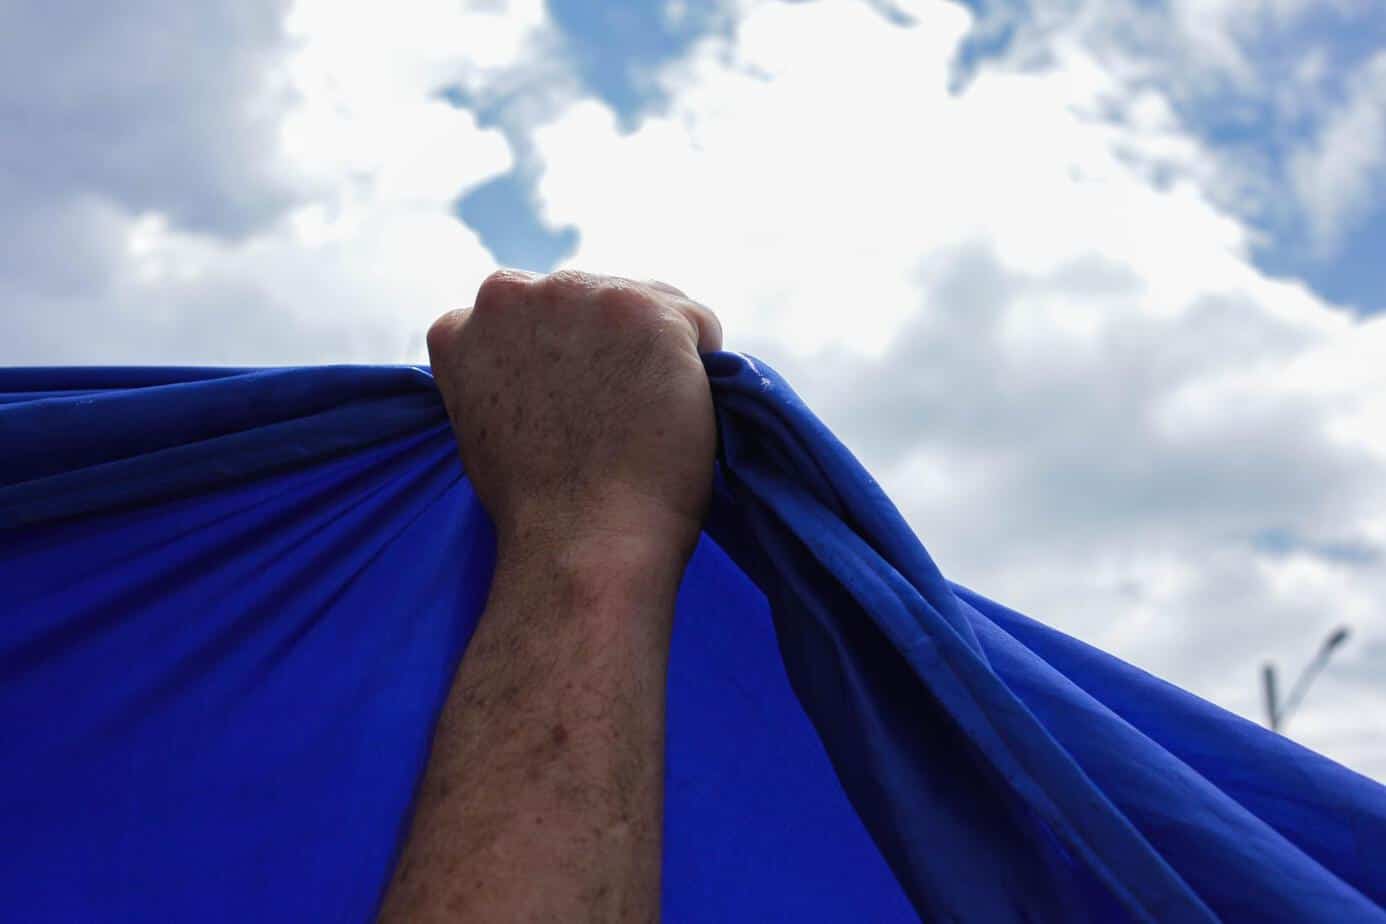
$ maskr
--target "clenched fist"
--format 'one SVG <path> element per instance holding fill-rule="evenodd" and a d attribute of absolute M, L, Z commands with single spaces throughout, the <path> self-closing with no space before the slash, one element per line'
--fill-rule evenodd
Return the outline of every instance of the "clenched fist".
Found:
<path fill-rule="evenodd" d="M 710 490 L 716 444 L 715 424 L 708 383 L 699 353 L 721 349 L 721 327 L 712 312 L 669 285 L 565 270 L 545 276 L 503 269 L 485 279 L 471 309 L 447 313 L 429 329 L 428 344 L 433 370 L 457 436 L 464 468 L 497 528 L 500 543 L 563 544 L 599 539 L 627 539 L 657 544 L 659 550 L 686 560 L 696 542 Z"/>

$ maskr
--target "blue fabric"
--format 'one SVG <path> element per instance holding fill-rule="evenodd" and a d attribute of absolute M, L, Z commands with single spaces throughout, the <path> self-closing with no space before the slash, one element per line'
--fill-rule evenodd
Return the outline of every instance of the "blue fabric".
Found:
<path fill-rule="evenodd" d="M 461 472 L 445 415 L 429 374 L 412 366 L 290 369 L 0 369 L 0 688 L 0 909 L 23 921 L 369 921 L 388 881 L 446 688 L 483 606 L 495 554 L 491 528 Z M 680 593 L 670 670 L 664 889 L 665 920 L 682 921 L 1211 921 L 1386 921 L 1386 788 L 944 578 L 881 489 L 773 370 L 746 356 L 723 352 L 705 357 L 718 413 L 720 444 L 715 500 Z"/>

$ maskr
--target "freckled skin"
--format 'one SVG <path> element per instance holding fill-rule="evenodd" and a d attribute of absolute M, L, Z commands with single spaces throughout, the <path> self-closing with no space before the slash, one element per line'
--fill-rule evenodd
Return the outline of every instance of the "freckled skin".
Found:
<path fill-rule="evenodd" d="M 716 436 L 708 383 L 698 353 L 720 349 L 721 330 L 711 312 L 669 285 L 567 271 L 543 277 L 503 270 L 483 282 L 471 310 L 444 314 L 428 332 L 430 357 L 469 478 L 497 528 L 497 565 L 485 612 L 458 671 L 437 728 L 410 830 L 381 909 L 380 920 L 405 922 L 647 922 L 659 919 L 665 683 L 675 595 L 710 495 Z"/>

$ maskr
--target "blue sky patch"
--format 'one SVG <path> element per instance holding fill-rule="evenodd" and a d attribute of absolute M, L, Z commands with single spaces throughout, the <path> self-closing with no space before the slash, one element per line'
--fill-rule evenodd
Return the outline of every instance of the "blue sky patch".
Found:
<path fill-rule="evenodd" d="M 1386 46 L 1386 6 L 1363 4 L 1355 7 L 1328 5 L 1308 11 L 1286 28 L 1267 19 L 1244 49 L 1259 78 L 1250 89 L 1218 81 L 1195 94 L 1172 97 L 1179 119 L 1211 152 L 1253 178 L 1251 194 L 1229 197 L 1228 207 L 1266 239 L 1252 254 L 1255 264 L 1270 275 L 1301 280 L 1322 297 L 1361 314 L 1386 311 L 1386 203 L 1360 210 L 1328 252 L 1314 246 L 1302 204 L 1296 201 L 1289 180 L 1291 157 L 1312 142 L 1334 109 L 1352 94 L 1364 63 Z M 583 0 L 550 0 L 546 5 L 584 90 L 613 108 L 622 132 L 634 131 L 648 114 L 663 112 L 668 100 L 645 75 L 685 53 L 697 38 L 713 32 L 728 33 L 732 24 L 718 4 L 650 0 L 594 5 Z M 538 219 L 534 208 L 537 170 L 524 130 L 503 120 L 505 99 L 483 105 L 451 88 L 442 94 L 456 105 L 475 111 L 481 123 L 503 127 L 517 156 L 517 168 L 461 196 L 455 211 L 501 263 L 548 272 L 576 250 L 578 229 L 547 230 Z M 974 28 L 959 50 L 954 89 L 963 93 L 970 76 L 1005 54 L 1017 37 L 1041 18 L 1030 0 L 959 0 L 975 17 Z M 1286 106 L 1276 95 L 1283 92 L 1284 75 L 1314 54 L 1324 62 L 1305 105 Z M 888 0 L 868 0 L 889 21 L 904 26 L 913 20 Z M 1047 22 L 1078 9 L 1070 0 L 1051 0 L 1043 5 Z M 1166 10 L 1163 0 L 1128 0 L 1132 9 Z M 1379 175 L 1374 190 L 1386 188 Z"/>

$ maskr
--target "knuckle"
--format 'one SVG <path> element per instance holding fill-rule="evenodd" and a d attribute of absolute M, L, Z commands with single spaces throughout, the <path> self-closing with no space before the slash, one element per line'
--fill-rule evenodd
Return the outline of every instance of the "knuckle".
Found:
<path fill-rule="evenodd" d="M 488 308 L 501 304 L 512 303 L 523 297 L 533 283 L 532 277 L 520 271 L 508 269 L 499 269 L 489 274 L 480 286 L 475 299 L 476 308 L 480 309 L 484 306 Z"/>
<path fill-rule="evenodd" d="M 427 348 L 431 356 L 446 355 L 455 346 L 458 334 L 460 333 L 459 312 L 449 311 L 437 318 L 430 326 L 427 332 L 426 339 Z"/>
<path fill-rule="evenodd" d="M 624 325 L 637 323 L 643 319 L 653 317 L 655 313 L 655 303 L 638 285 L 622 280 L 612 280 L 596 289 L 592 300 L 598 320 L 617 325 Z"/>
<path fill-rule="evenodd" d="M 573 269 L 562 269 L 545 276 L 539 283 L 543 298 L 550 307 L 569 306 L 586 303 L 592 295 L 600 290 L 605 281 L 603 277 Z"/>
<path fill-rule="evenodd" d="M 646 284 L 651 287 L 664 292 L 668 294 L 683 298 L 688 297 L 684 291 L 662 280 L 656 279 L 649 279 Z"/>
<path fill-rule="evenodd" d="M 545 287 L 554 290 L 565 291 L 569 290 L 580 291 L 589 290 L 598 284 L 598 279 L 595 275 L 574 269 L 560 269 L 546 276 L 543 281 Z"/>

